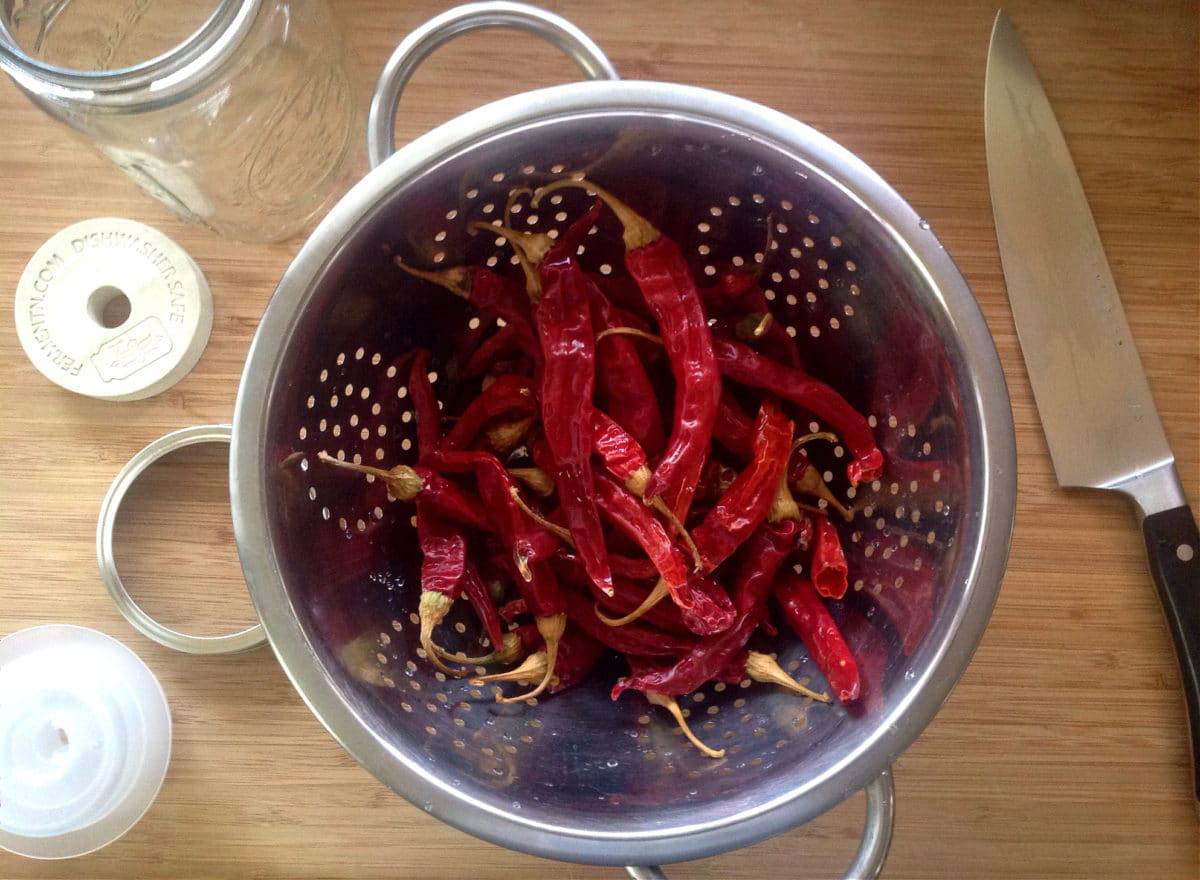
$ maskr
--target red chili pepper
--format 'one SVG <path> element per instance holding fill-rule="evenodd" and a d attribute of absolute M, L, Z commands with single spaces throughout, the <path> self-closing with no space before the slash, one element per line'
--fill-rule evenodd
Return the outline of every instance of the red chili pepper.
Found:
<path fill-rule="evenodd" d="M 662 451 L 665 437 L 658 399 L 632 339 L 627 336 L 613 334 L 596 342 L 596 371 L 598 391 L 612 418 L 634 437 L 648 454 L 655 455 Z M 627 325 L 596 284 L 588 283 L 594 325 L 598 332 Z"/>
<path fill-rule="evenodd" d="M 418 460 L 422 462 L 439 449 L 442 441 L 441 420 L 441 412 L 428 375 L 429 351 L 422 349 L 417 351 L 410 369 L 408 388 L 409 394 L 412 400 L 417 422 L 418 446 Z"/>
<path fill-rule="evenodd" d="M 699 635 L 711 635 L 725 631 L 736 621 L 736 610 L 723 586 L 708 576 L 691 573 L 685 587 L 670 593 L 673 602 L 679 608 L 681 617 L 690 630 Z"/>
<path fill-rule="evenodd" d="M 632 557 L 609 553 L 610 566 L 614 575 L 614 586 L 616 577 L 630 578 L 636 580 L 658 577 L 658 571 L 652 560 Z"/>
<path fill-rule="evenodd" d="M 593 447 L 604 462 L 607 469 L 624 483 L 634 478 L 649 479 L 648 457 L 638 442 L 620 425 L 603 411 L 595 409 L 593 413 L 594 436 Z"/>
<path fill-rule="evenodd" d="M 513 282 L 488 269 L 479 267 L 456 267 L 444 270 L 424 271 L 408 265 L 397 256 L 394 263 L 406 273 L 438 285 L 467 300 L 485 317 L 502 319 L 507 325 L 516 327 L 525 353 L 539 362 L 541 354 L 533 331 L 529 299 Z"/>
<path fill-rule="evenodd" d="M 638 442 L 610 417 L 601 410 L 593 409 L 593 420 L 595 438 L 593 446 L 609 471 L 620 480 L 630 492 L 641 498 L 670 522 L 675 532 L 687 546 L 697 569 L 701 567 L 698 551 L 682 522 L 661 498 L 647 498 L 647 490 L 651 475 L 646 454 Z"/>
<path fill-rule="evenodd" d="M 706 502 L 710 505 L 727 492 L 738 475 L 738 471 L 732 467 L 714 458 L 710 458 L 706 463 L 695 498 L 696 503 Z"/>
<path fill-rule="evenodd" d="M 524 337 L 524 332 L 528 329 L 512 324 L 507 324 L 485 339 L 470 355 L 458 373 L 462 379 L 476 378 L 489 372 L 499 363 L 508 358 L 525 354 L 528 349 L 528 342 Z"/>
<path fill-rule="evenodd" d="M 479 500 L 428 467 L 399 465 L 389 470 L 339 460 L 323 452 L 317 456 L 323 462 L 336 467 L 375 477 L 384 483 L 391 497 L 403 501 L 419 499 L 442 517 L 457 524 L 489 532 L 495 531 L 495 527 L 482 509 Z"/>
<path fill-rule="evenodd" d="M 837 530 L 826 515 L 814 514 L 815 528 L 815 540 L 810 567 L 812 582 L 818 593 L 829 598 L 840 599 L 845 595 L 848 584 L 848 567 Z"/>
<path fill-rule="evenodd" d="M 676 384 L 673 428 L 665 451 L 656 467 L 646 494 L 650 498 L 662 496 L 680 520 L 684 520 L 707 455 L 721 387 L 703 307 L 689 268 L 678 246 L 620 200 L 586 180 L 562 179 L 542 188 L 534 195 L 533 204 L 537 204 L 542 195 L 564 187 L 591 189 L 612 209 L 624 227 L 625 267 L 636 281 L 658 325 Z"/>
<path fill-rule="evenodd" d="M 714 440 L 742 461 L 750 459 L 754 433 L 754 423 L 752 418 L 743 410 L 729 390 L 725 389 L 722 393 L 714 426 Z"/>
<path fill-rule="evenodd" d="M 506 374 L 499 377 L 485 388 L 464 410 L 443 442 L 443 448 L 450 450 L 466 449 L 472 444 L 487 423 L 502 416 L 526 416 L 537 412 L 537 403 L 533 390 L 532 382 L 529 378 L 512 374 Z"/>
<path fill-rule="evenodd" d="M 545 358 L 541 376 L 541 413 L 546 442 L 552 454 L 558 494 L 580 558 L 592 579 L 606 592 L 612 591 L 612 581 L 602 528 L 594 500 L 593 475 L 590 459 L 593 447 L 593 394 L 595 371 L 594 335 L 591 324 L 586 277 L 566 247 L 555 246 L 541 263 L 539 271 L 544 292 L 535 317 Z"/>
<path fill-rule="evenodd" d="M 504 623 L 513 623 L 518 617 L 529 614 L 528 606 L 525 598 L 517 598 L 507 602 L 499 608 L 498 614 Z"/>
<path fill-rule="evenodd" d="M 811 412 L 828 423 L 841 436 L 853 457 L 846 470 L 852 484 L 876 478 L 882 471 L 883 457 L 865 420 L 844 398 L 829 386 L 809 376 L 801 370 L 783 365 L 759 354 L 744 344 L 728 339 L 715 338 L 713 342 L 714 354 L 723 374 L 737 383 L 771 392 Z"/>
<path fill-rule="evenodd" d="M 700 643 L 671 667 L 650 668 L 631 657 L 632 675 L 618 680 L 612 691 L 614 701 L 628 688 L 642 690 L 652 704 L 664 707 L 671 713 L 685 734 L 703 753 L 712 757 L 722 757 L 725 751 L 709 749 L 688 727 L 675 697 L 695 690 L 713 678 L 730 675 L 730 664 L 741 665 L 751 679 L 778 683 L 815 699 L 828 700 L 828 696 L 809 691 L 790 678 L 769 656 L 742 650 L 761 618 L 766 595 L 778 571 L 793 548 L 798 526 L 792 521 L 762 526 L 747 546 L 737 576 L 736 591 L 740 613 L 737 622 L 728 630 Z"/>
<path fill-rule="evenodd" d="M 512 553 L 512 565 L 519 575 L 515 579 L 519 590 L 525 599 L 546 644 L 547 673 L 533 691 L 516 698 L 502 698 L 501 703 L 530 699 L 545 691 L 554 670 L 558 647 L 566 623 L 564 599 L 548 562 L 535 556 L 541 528 L 529 518 L 516 502 L 518 489 L 500 461 L 489 453 L 472 451 L 439 451 L 430 462 L 433 467 L 456 472 L 470 471 L 475 474 L 480 496 L 500 534 Z"/>
<path fill-rule="evenodd" d="M 792 573 L 787 573 L 775 583 L 774 593 L 790 626 L 800 638 L 837 697 L 842 703 L 857 700 L 860 692 L 860 679 L 857 664 L 833 618 L 810 582 Z"/>
<path fill-rule="evenodd" d="M 454 601 L 462 592 L 467 563 L 465 538 L 459 529 L 445 521 L 418 496 L 417 503 L 417 523 L 418 541 L 421 551 L 421 593 L 419 603 L 420 632 L 419 640 L 431 663 L 444 672 L 453 672 L 441 659 L 447 653 L 433 642 L 433 630 L 444 620 Z"/>
<path fill-rule="evenodd" d="M 418 541 L 422 552 L 421 569 L 421 582 L 423 591 L 437 593 L 454 599 L 461 593 L 461 582 L 466 569 L 466 542 L 462 532 L 444 520 L 418 496 L 417 503 Z"/>
<path fill-rule="evenodd" d="M 530 654 L 520 666 L 510 671 L 476 678 L 472 680 L 473 685 L 507 681 L 531 684 L 540 682 L 539 687 L 548 684 L 549 693 L 559 693 L 580 683 L 591 671 L 604 650 L 602 645 L 578 627 L 568 627 L 558 641 L 555 659 L 549 656 L 549 648 Z M 504 699 L 498 697 L 497 702 L 513 702 L 513 699 Z"/>
<path fill-rule="evenodd" d="M 620 530 L 635 540 L 657 567 L 662 577 L 645 601 L 656 604 L 662 596 L 669 595 L 680 610 L 683 620 L 694 633 L 707 634 L 721 631 L 733 622 L 733 609 L 728 597 L 719 585 L 707 578 L 689 573 L 683 555 L 672 543 L 665 529 L 651 514 L 648 508 L 608 477 L 599 474 L 596 480 L 597 502 L 604 513 Z M 601 618 L 610 626 L 621 627 L 639 617 L 647 608 L 641 607 L 620 619 Z"/>
<path fill-rule="evenodd" d="M 568 618 L 573 625 L 577 626 L 610 649 L 623 653 L 651 657 L 677 657 L 690 651 L 696 643 L 694 638 L 673 634 L 644 625 L 633 625 L 616 628 L 606 626 L 596 618 L 592 603 L 578 593 L 569 590 L 566 594 Z"/>
<path fill-rule="evenodd" d="M 475 565 L 468 559 L 462 581 L 462 591 L 471 605 L 482 627 L 493 645 L 499 648 L 503 641 L 504 632 L 499 614 L 492 598 Z M 418 531 L 420 522 L 420 513 L 418 509 Z"/>
<path fill-rule="evenodd" d="M 600 474 L 595 477 L 595 496 L 597 504 L 606 517 L 622 532 L 637 542 L 655 566 L 669 589 L 678 590 L 685 586 L 689 573 L 685 558 L 673 544 L 666 530 L 645 505 L 608 476 Z"/>
<path fill-rule="evenodd" d="M 798 367 L 802 365 L 799 353 L 794 341 L 788 336 L 783 326 L 773 319 L 769 301 L 754 275 L 743 271 L 729 270 L 720 275 L 716 287 L 705 290 L 705 302 L 711 314 L 724 315 L 739 314 L 751 318 L 750 325 L 753 329 L 747 334 L 734 333 L 744 341 L 752 341 L 772 358 L 793 367 Z"/>
<path fill-rule="evenodd" d="M 567 554 L 561 554 L 556 561 L 555 570 L 562 578 L 578 588 L 590 592 L 602 608 L 613 613 L 625 614 L 639 607 L 646 597 L 646 587 L 618 577 L 614 577 L 614 592 L 612 596 L 603 595 L 583 570 L 577 559 Z M 643 619 L 646 624 L 660 630 L 678 635 L 691 636 L 691 631 L 684 623 L 677 607 L 671 603 L 659 603 L 644 614 Z M 652 576 L 656 576 L 652 563 L 647 562 L 652 568 Z"/>
<path fill-rule="evenodd" d="M 759 622 L 768 592 L 786 558 L 794 549 L 798 527 L 792 520 L 776 524 L 767 524 L 759 528 L 745 548 L 735 580 L 735 602 L 739 615 L 733 626 L 723 632 L 702 641 L 687 655 L 672 666 L 653 670 L 619 680 L 612 690 L 613 700 L 628 688 L 674 696 L 688 693 L 700 687 L 723 669 L 743 647 Z"/>
<path fill-rule="evenodd" d="M 767 517 L 790 453 L 793 425 L 779 407 L 769 401 L 762 404 L 754 424 L 751 461 L 707 515 L 701 524 L 692 530 L 692 535 L 707 571 L 713 570 L 732 554 Z"/>

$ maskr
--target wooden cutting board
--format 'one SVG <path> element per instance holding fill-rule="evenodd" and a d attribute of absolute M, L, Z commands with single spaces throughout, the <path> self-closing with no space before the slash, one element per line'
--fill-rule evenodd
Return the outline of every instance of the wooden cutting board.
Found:
<path fill-rule="evenodd" d="M 936 720 L 896 764 L 898 818 L 887 877 L 1197 877 L 1200 867 L 1179 677 L 1131 515 L 1120 499 L 1060 491 L 1055 484 L 1004 295 L 988 197 L 982 119 L 985 59 L 994 7 L 989 3 L 601 3 L 575 0 L 550 4 L 596 38 L 624 76 L 702 85 L 762 102 L 814 125 L 868 161 L 930 221 L 980 300 L 1005 364 L 1018 430 L 1020 499 L 1009 571 L 990 627 L 967 673 Z M 552 863 L 499 849 L 452 830 L 396 797 L 348 758 L 307 711 L 268 651 L 208 660 L 175 654 L 140 637 L 116 614 L 98 578 L 92 545 L 99 502 L 119 466 L 146 442 L 175 427 L 229 420 L 246 349 L 265 303 L 300 240 L 270 247 L 233 244 L 181 223 L 34 107 L 7 79 L 0 86 L 0 292 L 0 634 L 44 622 L 82 623 L 102 629 L 131 645 L 161 677 L 175 715 L 174 757 L 162 794 L 144 820 L 119 843 L 80 861 L 41 864 L 0 853 L 2 877 L 507 878 L 617 877 L 618 871 Z M 1197 4 L 1015 3 L 1007 9 L 1044 80 L 1088 193 L 1154 393 L 1194 507 L 1200 502 L 1200 262 Z M 11 297 L 26 259 L 49 234 L 76 220 L 105 213 L 148 221 L 187 246 L 208 276 L 217 308 L 211 342 L 197 369 L 174 389 L 148 401 L 110 405 L 73 396 L 42 379 L 18 348 Z M 217 632 L 251 614 L 233 552 L 220 455 L 202 454 L 160 471 L 131 504 L 127 579 L 151 610 L 176 623 Z M 567 62 L 529 36 L 473 35 L 439 53 L 415 78 L 401 109 L 401 141 L 491 98 L 577 77 Z M 672 877 L 826 877 L 840 873 L 857 842 L 863 808 L 857 796 L 804 829 L 735 853 L 674 868 Z M 400 37 L 438 10 L 435 2 L 331 0 L 370 81 Z"/>

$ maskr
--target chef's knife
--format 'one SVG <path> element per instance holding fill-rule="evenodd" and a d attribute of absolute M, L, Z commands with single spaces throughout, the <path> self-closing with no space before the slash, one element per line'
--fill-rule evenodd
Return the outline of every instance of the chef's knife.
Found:
<path fill-rule="evenodd" d="M 994 23 L 988 57 L 985 92 L 985 132 L 991 197 L 1004 275 L 1018 336 L 1059 484 L 1063 486 L 1113 490 L 1131 497 L 1138 511 L 1150 564 L 1171 631 L 1181 669 L 1191 733 L 1194 793 L 1200 801 L 1200 534 L 1187 503 L 1085 195 L 1059 126 L 1034 69 L 1008 18 L 1000 11 Z"/>

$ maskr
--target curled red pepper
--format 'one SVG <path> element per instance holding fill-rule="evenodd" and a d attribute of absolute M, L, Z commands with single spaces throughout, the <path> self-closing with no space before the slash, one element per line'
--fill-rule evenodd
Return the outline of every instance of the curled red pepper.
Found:
<path fill-rule="evenodd" d="M 785 366 L 761 355 L 742 343 L 727 339 L 715 338 L 713 342 L 713 350 L 722 373 L 739 384 L 768 391 L 792 402 L 827 422 L 846 444 L 852 457 L 847 467 L 847 474 L 852 484 L 877 478 L 882 472 L 883 456 L 865 419 L 835 390 L 798 369 Z"/>
<path fill-rule="evenodd" d="M 842 703 L 857 700 L 860 692 L 860 678 L 857 664 L 833 618 L 810 582 L 792 573 L 786 573 L 774 586 L 774 594 L 784 612 L 785 619 L 800 638 L 837 697 Z"/>
<path fill-rule="evenodd" d="M 618 199 L 586 180 L 562 179 L 536 191 L 533 201 L 535 206 L 543 195 L 566 186 L 592 190 L 613 210 L 624 227 L 625 262 L 657 323 L 676 383 L 674 424 L 666 448 L 655 469 L 646 493 L 649 498 L 662 496 L 680 520 L 684 520 L 707 455 L 721 387 L 703 306 L 689 268 L 678 246 Z"/>
<path fill-rule="evenodd" d="M 778 406 L 768 401 L 762 404 L 754 424 L 751 461 L 707 515 L 701 524 L 692 530 L 692 535 L 707 571 L 715 569 L 739 547 L 768 515 L 779 482 L 790 454 L 793 426 Z"/>

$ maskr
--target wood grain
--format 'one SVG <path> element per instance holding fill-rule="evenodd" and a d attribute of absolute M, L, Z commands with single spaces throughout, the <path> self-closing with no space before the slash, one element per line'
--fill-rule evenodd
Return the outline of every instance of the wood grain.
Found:
<path fill-rule="evenodd" d="M 595 37 L 624 75 L 710 86 L 779 108 L 833 136 L 878 170 L 927 218 L 962 269 L 984 309 L 1004 362 L 1018 429 L 1020 501 L 1009 570 L 991 626 L 967 674 L 935 721 L 896 766 L 899 812 L 888 877 L 1197 877 L 1200 859 L 1177 669 L 1129 511 L 1119 499 L 1057 489 L 1019 353 L 1002 283 L 987 192 L 982 116 L 984 69 L 993 5 L 981 1 L 952 4 L 696 3 L 619 4 L 574 0 L 550 4 Z M 74 863 L 38 863 L 0 854 L 0 877 L 121 877 L 614 877 L 613 870 L 561 865 L 501 850 L 446 827 L 394 796 L 347 757 L 308 712 L 267 652 L 204 660 L 174 654 L 137 636 L 114 611 L 97 576 L 92 538 L 100 499 L 119 466 L 143 444 L 172 428 L 228 420 L 246 350 L 262 308 L 299 241 L 268 247 L 233 244 L 182 224 L 32 106 L 7 80 L 0 88 L 0 127 L 7 135 L 0 171 L 0 338 L 0 530 L 6 546 L 0 582 L 0 633 L 52 620 L 93 625 L 131 644 L 161 677 L 175 714 L 174 759 L 155 808 L 124 840 Z M 1012 3 L 1010 14 L 1046 84 L 1089 196 L 1162 417 L 1194 506 L 1200 477 L 1200 260 L 1197 6 L 1193 3 Z M 21 353 L 13 327 L 11 292 L 28 256 L 49 234 L 72 221 L 103 214 L 133 217 L 158 226 L 189 249 L 209 277 L 217 308 L 212 339 L 198 367 L 174 389 L 149 401 L 112 405 L 73 396 L 44 381 Z M 213 630 L 247 617 L 221 493 L 221 457 L 203 454 L 163 470 L 122 524 L 138 542 L 128 563 L 135 588 L 172 621 Z M 473 35 L 441 52 L 417 75 L 403 101 L 398 132 L 402 142 L 487 99 L 577 76 L 567 62 L 530 38 Z M 793 834 L 674 870 L 677 877 L 828 877 L 842 870 L 859 836 L 860 796 Z M 435 2 L 332 1 L 371 78 L 400 37 L 437 10 Z"/>

